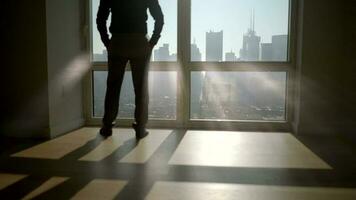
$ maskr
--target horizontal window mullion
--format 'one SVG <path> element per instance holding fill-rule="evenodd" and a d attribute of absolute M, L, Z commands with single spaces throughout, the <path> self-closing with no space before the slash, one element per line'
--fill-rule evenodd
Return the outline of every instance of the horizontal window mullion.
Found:
<path fill-rule="evenodd" d="M 234 67 L 243 66 L 251 67 L 258 66 L 288 66 L 288 65 L 292 66 L 292 64 L 288 62 L 189 62 L 188 64 L 191 66 L 236 66 Z"/>
<path fill-rule="evenodd" d="M 226 64 L 210 65 L 205 64 L 203 65 L 190 65 L 189 68 L 190 71 L 262 71 L 260 72 L 269 71 L 289 71 L 294 68 L 293 67 L 292 65 L 259 65 L 261 64 L 255 65 L 248 64 L 242 65 L 224 65 Z"/>
<path fill-rule="evenodd" d="M 258 121 L 196 121 L 190 120 L 187 126 L 191 129 L 206 129 L 211 130 L 242 131 L 260 131 L 267 132 L 271 131 L 276 132 L 274 131 L 283 132 L 289 132 L 290 130 L 290 126 L 288 122 L 284 122 L 282 121 L 278 122 Z"/>
<path fill-rule="evenodd" d="M 150 66 L 150 71 L 176 71 L 179 67 L 180 66 L 176 63 L 151 63 Z M 107 70 L 107 63 L 92 63 L 92 70 L 96 70 L 100 71 Z M 127 71 L 130 71 L 130 64 L 128 64 L 126 68 Z"/>

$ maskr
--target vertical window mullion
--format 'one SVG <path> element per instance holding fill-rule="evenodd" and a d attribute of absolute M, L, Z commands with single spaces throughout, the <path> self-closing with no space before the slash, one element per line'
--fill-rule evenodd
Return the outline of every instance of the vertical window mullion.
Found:
<path fill-rule="evenodd" d="M 181 126 L 186 127 L 189 120 L 189 108 L 190 94 L 189 95 L 190 86 L 189 66 L 190 50 L 190 0 L 179 0 L 178 3 L 178 48 L 179 54 L 178 52 L 179 57 L 178 64 L 179 65 L 178 70 L 179 90 L 180 92 L 179 97 L 180 101 L 178 108 L 179 122 Z"/>

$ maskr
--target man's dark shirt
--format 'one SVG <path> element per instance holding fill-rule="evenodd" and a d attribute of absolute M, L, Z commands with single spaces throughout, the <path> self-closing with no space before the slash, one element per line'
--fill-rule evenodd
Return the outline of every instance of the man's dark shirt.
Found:
<path fill-rule="evenodd" d="M 100 33 L 103 43 L 107 46 L 110 40 L 107 29 L 106 23 L 110 13 L 112 14 L 111 19 L 111 24 L 109 29 L 112 34 L 129 33 L 140 33 L 147 34 L 147 8 L 150 12 L 155 21 L 154 30 L 151 38 L 149 42 L 151 45 L 155 45 L 158 41 L 163 27 L 164 21 L 163 13 L 159 4 L 157 0 L 100 0 L 100 4 L 98 10 L 96 22 L 97 22 L 97 27 Z"/>

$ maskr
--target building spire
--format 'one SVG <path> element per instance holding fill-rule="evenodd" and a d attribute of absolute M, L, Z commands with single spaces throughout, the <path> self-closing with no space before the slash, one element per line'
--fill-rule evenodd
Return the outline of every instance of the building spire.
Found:
<path fill-rule="evenodd" d="M 252 13 L 250 9 L 250 31 L 252 31 L 252 28 L 253 24 L 252 26 L 253 22 L 253 18 L 252 20 L 253 16 L 252 18 Z"/>
<path fill-rule="evenodd" d="M 253 9 L 255 8 L 251 9 L 250 18 L 250 32 L 255 32 L 255 9 Z"/>
<path fill-rule="evenodd" d="M 252 21 L 253 19 L 252 27 L 252 31 L 255 32 L 255 9 L 253 9 L 253 15 L 252 19 L 253 17 Z"/>

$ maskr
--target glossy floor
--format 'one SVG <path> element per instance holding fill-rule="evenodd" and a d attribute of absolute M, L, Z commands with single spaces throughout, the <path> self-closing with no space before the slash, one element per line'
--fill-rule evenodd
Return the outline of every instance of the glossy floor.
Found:
<path fill-rule="evenodd" d="M 105 140 L 98 135 L 98 128 L 83 128 L 52 140 L 40 142 L 34 141 L 29 142 L 15 141 L 13 146 L 1 154 L 0 167 L 0 198 L 17 199 L 175 199 L 244 199 L 248 200 L 267 199 L 316 199 L 338 199 L 343 200 L 356 199 L 356 163 L 354 147 L 336 138 L 324 138 L 296 137 L 288 133 L 233 132 L 219 131 L 161 130 L 150 130 L 149 136 L 139 141 L 135 140 L 132 129 L 115 129 L 113 136 Z"/>
<path fill-rule="evenodd" d="M 238 167 L 294 168 L 325 169 L 331 169 L 331 167 L 312 152 L 294 137 L 290 134 L 284 133 L 268 133 L 232 132 L 210 131 L 188 131 L 182 141 L 169 163 L 169 164 L 184 165 L 215 166 Z"/>
<path fill-rule="evenodd" d="M 290 199 L 311 200 L 334 200 L 338 199 L 347 200 L 356 200 L 356 189 L 350 189 L 329 188 L 307 187 L 300 187 L 278 186 L 245 185 L 233 184 L 209 183 L 197 183 L 157 182 L 146 199 L 153 200 L 157 199 L 182 200 L 208 200 L 225 199 L 232 200 L 236 199 L 251 200 L 286 200 Z"/>

